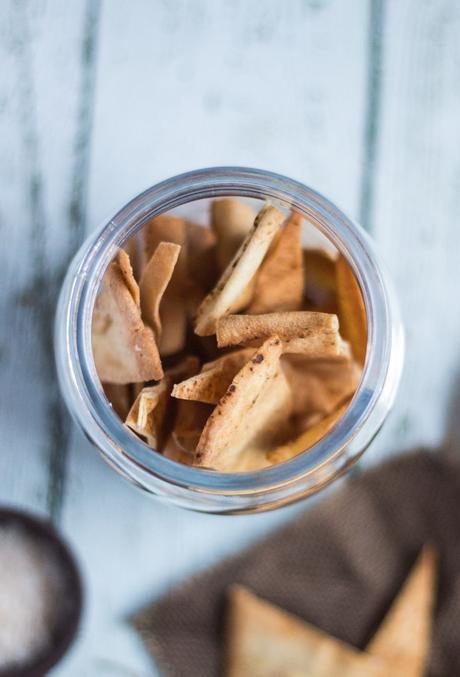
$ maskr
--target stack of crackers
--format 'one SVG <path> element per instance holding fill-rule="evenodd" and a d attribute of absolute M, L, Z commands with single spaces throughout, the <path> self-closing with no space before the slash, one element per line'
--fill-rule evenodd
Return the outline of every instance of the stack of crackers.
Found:
<path fill-rule="evenodd" d="M 304 236 L 315 230 L 295 212 L 287 213 L 268 203 L 257 214 L 249 204 L 229 197 L 212 201 L 209 228 L 170 214 L 159 215 L 146 223 L 118 254 L 105 273 L 94 309 L 92 335 L 95 365 L 109 401 L 122 420 L 155 451 L 182 463 L 228 472 L 257 470 L 291 458 L 309 448 L 330 431 L 345 411 L 359 383 L 366 353 L 367 323 L 362 294 L 348 261 L 330 246 L 306 245 Z"/>

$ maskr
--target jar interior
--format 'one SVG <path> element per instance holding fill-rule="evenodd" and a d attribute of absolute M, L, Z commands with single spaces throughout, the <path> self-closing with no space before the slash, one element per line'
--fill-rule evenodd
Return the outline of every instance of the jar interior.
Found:
<path fill-rule="evenodd" d="M 142 293 L 149 288 L 145 283 L 147 266 L 157 247 L 146 256 L 146 242 L 158 216 L 141 220 L 128 232 L 125 241 L 120 243 L 130 260 L 134 280 L 129 281 L 121 274 L 125 284 L 123 290 L 131 315 L 139 305 L 137 321 L 152 331 L 160 348 L 161 361 L 166 376 L 162 379 L 127 380 L 128 375 L 106 379 L 101 373 L 101 386 L 108 405 L 153 454 L 159 453 L 178 463 L 193 465 L 197 446 L 210 417 L 216 412 L 227 391 L 250 358 L 246 355 L 232 370 L 215 373 L 214 392 L 199 393 L 202 400 L 171 398 L 171 388 L 210 370 L 209 365 L 243 350 L 258 351 L 261 341 L 247 341 L 251 345 L 235 343 L 218 349 L 214 336 L 196 336 L 193 332 L 197 310 L 227 267 L 214 259 L 210 284 L 201 281 L 198 293 L 196 279 L 204 276 L 205 269 L 219 250 L 219 230 L 211 225 L 214 202 L 223 200 L 215 198 L 198 199 L 162 213 L 161 217 L 175 217 L 176 223 L 184 223 L 185 235 L 170 278 L 158 306 L 164 331 L 171 313 L 178 321 L 170 323 L 169 335 L 173 337 L 162 355 L 162 342 L 151 323 L 145 322 Z M 234 463 L 203 467 L 220 472 L 244 473 L 261 470 L 290 460 L 295 456 L 309 453 L 309 449 L 321 440 L 326 440 L 346 412 L 360 385 L 367 349 L 367 316 L 363 291 L 345 252 L 319 228 L 311 214 L 303 214 L 298 241 L 303 277 L 302 298 L 294 310 L 274 309 L 260 314 L 306 312 L 338 317 L 340 336 L 348 346 L 346 355 L 329 356 L 301 347 L 307 353 L 285 352 L 279 357 L 281 379 L 287 382 L 290 392 L 286 418 L 260 432 L 257 444 L 248 441 Z M 107 340 L 103 328 L 114 319 L 96 302 L 93 318 L 93 353 L 98 374 L 101 354 L 107 356 Z M 286 224 L 275 236 L 250 282 L 257 285 L 262 270 L 276 255 L 295 258 L 293 249 L 279 244 Z M 192 268 L 190 251 L 200 245 L 190 239 L 190 223 L 195 237 L 207 242 L 206 256 L 197 262 L 203 266 Z M 264 202 L 253 197 L 231 197 L 256 214 L 262 209 Z M 236 311 L 235 315 L 253 316 L 254 298 Z M 109 267 L 118 265 L 116 252 L 102 279 L 98 299 L 102 298 Z M 178 284 L 177 266 L 181 266 L 181 288 L 168 296 L 168 284 Z M 275 205 L 288 221 L 291 213 L 286 205 L 275 201 Z M 189 371 L 180 367 L 193 356 L 197 361 Z M 119 312 L 116 299 L 109 299 L 110 312 Z M 158 254 L 158 265 L 150 266 L 157 271 L 165 264 Z M 97 348 L 98 332 L 102 332 L 103 349 Z M 289 271 L 289 261 L 282 266 L 278 260 L 279 271 Z M 359 307 L 359 311 L 347 302 L 352 296 Z M 183 340 L 175 336 L 179 324 L 182 328 Z M 161 236 L 174 246 L 176 237 Z M 283 280 L 268 278 L 274 287 Z M 361 312 L 361 321 L 356 320 L 355 312 Z M 236 428 L 235 438 L 240 445 L 239 432 Z M 357 339 L 362 348 L 354 347 Z M 271 397 L 275 400 L 277 391 Z"/>

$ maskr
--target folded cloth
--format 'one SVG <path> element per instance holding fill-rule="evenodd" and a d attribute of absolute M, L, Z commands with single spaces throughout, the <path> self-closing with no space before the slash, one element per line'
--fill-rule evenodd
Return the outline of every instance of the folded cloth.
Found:
<path fill-rule="evenodd" d="M 227 587 L 233 583 L 242 583 L 263 598 L 312 623 L 330 634 L 362 649 L 371 637 L 402 584 L 423 544 L 433 543 L 439 555 L 439 581 L 428 675 L 446 677 L 460 674 L 460 637 L 458 627 L 460 616 L 460 466 L 439 453 L 420 451 L 395 459 L 349 480 L 325 500 L 261 542 L 211 569 L 190 579 L 136 616 L 134 622 L 163 675 L 174 677 L 213 677 L 223 672 L 223 634 Z"/>

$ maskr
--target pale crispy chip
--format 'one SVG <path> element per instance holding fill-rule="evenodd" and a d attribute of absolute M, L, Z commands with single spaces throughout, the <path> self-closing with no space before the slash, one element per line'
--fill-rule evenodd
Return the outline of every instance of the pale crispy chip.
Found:
<path fill-rule="evenodd" d="M 398 667 L 399 673 L 405 677 L 422 677 L 425 671 L 430 646 L 435 596 L 436 568 L 436 555 L 432 547 L 425 547 L 422 551 L 408 577 L 374 636 L 366 648 L 368 653 L 388 661 Z"/>
<path fill-rule="evenodd" d="M 170 408 L 170 394 L 175 383 L 196 372 L 199 367 L 199 360 L 194 356 L 188 356 L 177 365 L 166 371 L 164 377 L 161 382 L 153 386 L 144 388 L 139 392 L 135 401 L 130 410 L 125 422 L 132 430 L 146 438 L 147 443 L 158 451 L 162 451 L 165 441 L 169 434 L 173 423 Z"/>
<path fill-rule="evenodd" d="M 296 312 L 281 312 L 256 315 L 230 315 L 220 318 L 217 323 L 216 333 L 218 347 L 243 344 L 253 341 L 264 341 L 268 336 L 276 334 L 283 340 L 287 340 L 307 336 L 309 332 L 316 332 L 320 330 L 338 331 L 338 319 L 336 315 L 307 311 L 298 311 Z"/>
<path fill-rule="evenodd" d="M 160 242 L 144 269 L 140 284 L 141 304 L 142 316 L 145 322 L 153 329 L 158 342 L 160 340 L 162 327 L 160 316 L 160 304 L 167 287 L 170 281 L 181 250 L 180 245 L 167 242 Z"/>
<path fill-rule="evenodd" d="M 213 404 L 217 404 L 226 391 L 236 374 L 250 358 L 254 353 L 254 348 L 246 348 L 225 355 L 213 362 L 203 365 L 201 373 L 175 385 L 172 392 L 172 396 L 179 399 L 192 400 Z"/>
<path fill-rule="evenodd" d="M 306 450 L 315 444 L 329 432 L 343 415 L 348 407 L 349 400 L 338 408 L 302 433 L 298 438 L 273 450 L 268 453 L 269 460 L 273 463 L 279 463 L 290 459 Z"/>
<path fill-rule="evenodd" d="M 292 390 L 295 394 L 293 414 L 300 417 L 308 417 L 315 414 L 325 415 L 330 413 L 343 401 L 353 395 L 357 388 L 361 378 L 362 369 L 354 360 L 338 360 L 334 359 L 314 360 L 302 355 L 293 355 L 289 354 L 283 356 L 281 361 L 282 366 Z"/>
<path fill-rule="evenodd" d="M 231 345 L 258 345 L 269 336 L 276 334 L 283 340 L 283 353 L 298 353 L 308 355 L 312 358 L 319 358 L 336 357 L 342 359 L 349 356 L 349 347 L 341 338 L 338 329 L 338 319 L 336 315 L 307 311 L 294 311 L 282 313 L 271 313 L 260 315 L 229 315 L 218 320 L 216 330 L 218 346 L 223 347 Z"/>
<path fill-rule="evenodd" d="M 125 246 L 126 250 L 120 249 L 118 256 L 118 262 L 126 284 L 137 306 L 140 306 L 140 290 L 135 278 L 130 251 L 132 251 L 135 257 L 134 244 L 128 247 L 128 243 L 133 242 L 132 237 Z"/>
<path fill-rule="evenodd" d="M 303 253 L 304 267 L 305 295 L 308 301 L 315 307 L 324 312 L 333 313 L 337 313 L 336 279 L 335 264 L 335 259 L 333 259 L 324 252 L 320 250 L 305 249 Z"/>
<path fill-rule="evenodd" d="M 232 260 L 228 265 L 214 289 L 206 297 L 198 310 L 195 330 L 198 335 L 209 335 L 215 333 L 216 320 L 232 311 L 238 310 L 238 304 L 252 280 L 272 241 L 279 229 L 284 218 L 283 212 L 267 204 L 259 213 L 255 220 L 254 225 Z M 248 299 L 244 299 L 245 304 Z"/>
<path fill-rule="evenodd" d="M 292 407 L 291 392 L 280 366 L 279 360 L 282 347 L 280 339 L 275 336 L 269 338 L 237 374 L 209 418 L 198 443 L 195 464 L 222 470 L 232 464 L 241 451 L 253 441 L 272 437 L 281 422 L 287 420 Z"/>
<path fill-rule="evenodd" d="M 360 288 L 355 276 L 347 260 L 341 254 L 336 262 L 336 276 L 339 313 L 341 331 L 345 339 L 350 342 L 354 356 L 362 364 L 364 364 L 367 348 L 367 320 L 364 302 Z"/>
<path fill-rule="evenodd" d="M 119 259 L 110 264 L 104 276 L 94 309 L 92 325 L 92 341 L 95 364 L 101 381 L 114 384 L 123 384 L 162 378 L 163 372 L 154 336 L 152 330 L 144 325 L 141 318 L 140 309 L 136 302 L 120 266 Z"/>
<path fill-rule="evenodd" d="M 306 677 L 386 677 L 397 673 L 388 672 L 388 666 L 381 660 L 376 657 L 368 655 L 336 639 L 299 618 L 261 599 L 242 586 L 234 585 L 229 590 L 229 607 L 226 630 L 226 655 L 227 659 L 226 672 L 227 677 L 284 677 L 296 675 Z"/>
<path fill-rule="evenodd" d="M 113 409 L 121 419 L 125 419 L 130 409 L 133 397 L 133 393 L 131 385 L 126 384 L 126 385 L 103 383 L 103 390 Z"/>
<path fill-rule="evenodd" d="M 125 422 L 131 429 L 146 439 L 148 445 L 157 450 L 161 451 L 163 441 L 162 436 L 163 426 L 166 413 L 170 390 L 168 379 L 164 378 L 161 382 L 153 386 L 144 388 L 139 394 L 130 410 Z"/>
<path fill-rule="evenodd" d="M 252 301 L 247 312 L 252 313 L 264 313 L 278 311 L 300 310 L 303 302 L 304 283 L 303 256 L 301 245 L 302 223 L 301 216 L 292 212 L 284 227 L 270 249 L 255 278 L 255 287 Z"/>
<path fill-rule="evenodd" d="M 211 205 L 211 227 L 216 236 L 217 242 L 216 252 L 218 264 L 221 270 L 224 270 L 252 228 L 256 214 L 254 210 L 248 205 L 233 198 L 215 199 Z"/>
<path fill-rule="evenodd" d="M 164 214 L 154 218 L 144 226 L 141 232 L 142 240 L 142 245 L 141 249 L 144 269 L 160 242 L 170 242 L 181 246 L 181 251 L 171 279 L 163 296 L 160 311 L 162 330 L 159 345 L 161 356 L 168 356 L 180 352 L 184 347 L 185 343 L 187 318 L 184 297 L 187 281 L 187 225 L 185 220 L 168 214 Z"/>

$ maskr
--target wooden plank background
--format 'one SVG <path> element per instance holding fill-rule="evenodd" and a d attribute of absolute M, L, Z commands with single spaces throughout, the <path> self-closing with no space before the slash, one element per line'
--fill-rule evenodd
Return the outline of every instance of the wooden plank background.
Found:
<path fill-rule="evenodd" d="M 71 256 L 86 234 L 128 198 L 154 182 L 180 171 L 213 164 L 251 165 L 278 171 L 308 183 L 332 198 L 371 231 L 397 285 L 408 333 L 406 369 L 397 405 L 381 435 L 365 456 L 364 463 L 377 462 L 389 454 L 421 444 L 439 446 L 444 440 L 453 454 L 460 439 L 457 421 L 460 330 L 457 291 L 460 281 L 458 218 L 460 207 L 460 4 L 453 0 L 357 0 L 352 5 L 338 0 L 266 0 L 262 3 L 216 0 L 183 1 L 59 0 L 4 0 L 0 5 L 0 355 L 1 502 L 26 506 L 52 516 L 72 543 L 84 572 L 87 602 L 81 637 L 55 674 L 72 677 L 152 675 L 152 665 L 125 619 L 142 603 L 158 595 L 181 578 L 247 543 L 291 516 L 298 508 L 259 516 L 228 518 L 192 514 L 152 501 L 115 476 L 72 425 L 59 397 L 53 370 L 50 329 L 59 282 Z"/>

